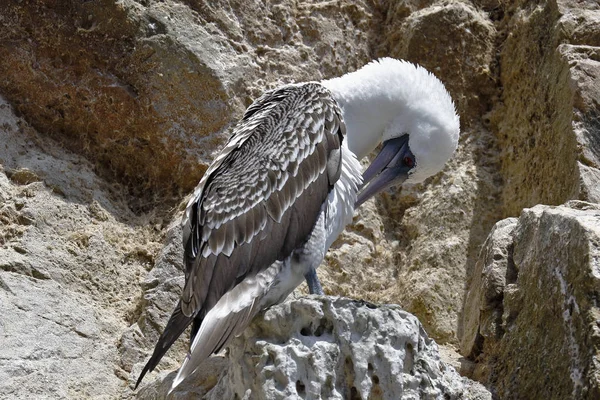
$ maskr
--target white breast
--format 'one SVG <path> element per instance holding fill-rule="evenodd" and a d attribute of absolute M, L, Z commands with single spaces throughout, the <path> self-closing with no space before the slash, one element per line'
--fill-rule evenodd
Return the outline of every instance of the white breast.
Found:
<path fill-rule="evenodd" d="M 347 225 L 352 222 L 354 211 L 354 206 L 356 199 L 359 186 L 362 184 L 362 168 L 354 153 L 349 150 L 345 140 L 342 145 L 342 171 L 339 179 L 335 184 L 327 199 L 327 206 L 326 221 L 327 239 L 325 245 L 325 252 L 337 238 Z"/>

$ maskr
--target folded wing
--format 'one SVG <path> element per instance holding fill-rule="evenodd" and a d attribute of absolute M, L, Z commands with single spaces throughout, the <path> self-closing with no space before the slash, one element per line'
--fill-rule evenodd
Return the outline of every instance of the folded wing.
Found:
<path fill-rule="evenodd" d="M 185 285 L 179 302 L 138 382 L 147 371 L 151 371 L 176 339 L 194 319 L 196 328 L 202 329 L 202 322 L 208 313 L 223 296 L 227 295 L 227 310 L 233 310 L 231 316 L 221 315 L 216 320 L 224 323 L 211 324 L 211 338 L 202 351 L 204 358 L 223 347 L 229 338 L 245 327 L 256 310 L 254 304 L 256 296 L 244 291 L 264 291 L 268 274 L 257 275 L 277 262 L 285 259 L 306 240 L 313 227 L 323 203 L 341 172 L 341 147 L 344 131 L 340 110 L 327 89 L 316 83 L 285 86 L 265 94 L 249 107 L 226 146 L 206 172 L 186 210 L 183 222 L 184 236 Z M 234 310 L 249 310 L 239 314 Z M 236 291 L 232 290 L 244 282 Z"/>

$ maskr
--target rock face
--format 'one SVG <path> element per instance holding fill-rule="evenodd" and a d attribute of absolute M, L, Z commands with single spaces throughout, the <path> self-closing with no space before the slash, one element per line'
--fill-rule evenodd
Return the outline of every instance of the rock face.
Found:
<path fill-rule="evenodd" d="M 503 311 L 502 303 L 507 281 L 514 281 L 515 276 L 513 233 L 518 220 L 514 218 L 508 218 L 498 222 L 492 229 L 486 241 L 483 245 L 480 255 L 473 272 L 473 278 L 465 298 L 464 330 L 460 342 L 462 353 L 473 358 L 478 356 L 482 350 L 482 342 L 487 339 L 492 341 L 501 336 L 504 332 L 502 323 Z"/>
<path fill-rule="evenodd" d="M 120 361 L 116 343 L 121 334 L 139 315 L 139 280 L 145 276 L 159 247 L 159 234 L 147 222 L 147 218 L 134 216 L 126 206 L 122 195 L 117 194 L 118 187 L 111 187 L 97 177 L 89 163 L 79 156 L 71 154 L 37 133 L 24 121 L 14 115 L 10 106 L 0 98 L 0 217 L 0 379 L 0 398 L 116 398 L 128 373 Z"/>
<path fill-rule="evenodd" d="M 395 256 L 386 266 L 396 279 L 393 285 L 388 286 L 381 300 L 398 303 L 419 317 L 428 332 L 438 340 L 452 343 L 456 341 L 459 314 L 463 300 L 463 282 L 485 236 L 498 217 L 497 206 L 492 199 L 497 197 L 501 179 L 498 173 L 497 156 L 490 151 L 496 146 L 490 126 L 483 123 L 483 117 L 493 105 L 494 96 L 499 95 L 495 81 L 497 42 L 499 34 L 497 23 L 483 9 L 468 2 L 427 2 L 426 6 L 418 2 L 389 2 L 386 14 L 385 39 L 378 47 L 378 53 L 416 61 L 435 73 L 445 83 L 457 105 L 461 119 L 461 138 L 458 151 L 445 170 L 429 181 L 426 186 L 403 188 L 402 192 L 380 201 L 380 207 L 389 218 L 385 220 L 385 232 L 396 239 Z"/>
<path fill-rule="evenodd" d="M 194 2 L 156 1 L 140 2 L 134 1 L 50 2 L 34 0 L 25 3 L 1 2 L 2 26 L 0 53 L 0 91 L 34 127 L 58 140 L 68 149 L 84 155 L 94 163 L 103 175 L 124 183 L 136 194 L 146 196 L 149 188 L 156 197 L 186 194 L 196 185 L 212 158 L 212 153 L 226 142 L 228 125 L 239 118 L 246 107 L 268 87 L 284 81 L 320 79 L 324 76 L 336 76 L 361 66 L 370 59 L 368 50 L 374 10 L 364 2 L 295 5 L 292 1 L 266 5 L 260 1 L 202 1 Z"/>
<path fill-rule="evenodd" d="M 503 395 L 515 397 L 547 378 L 559 383 L 554 395 L 594 397 L 595 359 L 583 351 L 597 346 L 590 332 L 595 311 L 582 293 L 592 293 L 589 281 L 565 278 L 576 302 L 570 320 L 557 320 L 557 330 L 550 329 L 551 315 L 532 327 L 519 320 L 531 312 L 521 300 L 530 289 L 523 276 L 525 290 L 512 286 L 520 282 L 511 263 L 517 259 L 517 232 L 542 232 L 533 207 L 515 221 L 523 209 L 540 204 L 559 205 L 573 199 L 600 203 L 600 7 L 596 0 L 363 1 L 344 0 L 332 2 L 188 0 L 0 1 L 0 292 L 0 397 L 131 398 L 133 384 L 180 291 L 179 202 L 196 184 L 246 106 L 264 90 L 286 82 L 324 79 L 351 71 L 378 56 L 391 56 L 422 64 L 443 80 L 456 101 L 462 128 L 459 149 L 444 171 L 421 185 L 391 191 L 363 206 L 346 232 L 334 244 L 319 272 L 327 293 L 383 303 L 397 303 L 418 317 L 428 334 L 439 342 L 460 345 L 464 356 L 478 362 L 470 372 Z M 147 398 L 165 396 L 162 384 L 187 350 L 185 341 L 177 343 L 139 394 Z M 235 379 L 226 360 L 216 358 L 209 372 L 196 376 L 201 385 L 183 392 L 203 396 L 217 383 L 220 370 Z M 559 239 L 578 235 L 587 223 L 574 217 L 574 223 L 555 223 Z M 549 279 L 546 302 L 564 311 L 566 295 Z M 568 356 L 561 358 L 552 343 L 535 355 L 522 349 L 555 338 Z M 522 265 L 540 265 L 546 254 L 530 249 L 539 261 L 523 256 Z M 578 352 L 560 342 L 568 332 L 578 344 Z M 594 263 L 573 259 L 580 271 Z M 554 362 L 561 374 L 542 369 Z"/>
<path fill-rule="evenodd" d="M 368 399 L 491 399 L 491 394 L 480 385 L 459 376 L 457 372 L 440 361 L 437 346 L 427 335 L 416 318 L 394 305 L 376 306 L 372 304 L 343 298 L 310 297 L 293 300 L 270 308 L 233 342 L 228 354 L 229 364 L 218 383 L 205 397 L 209 399 Z M 182 389 L 174 393 L 174 398 L 192 398 L 198 394 Z M 208 366 L 201 366 L 199 370 L 214 368 L 215 359 L 210 359 Z M 172 375 L 163 381 L 163 386 L 170 386 Z M 200 370 L 194 379 L 203 375 Z M 152 398 L 141 395 L 141 399 Z M 188 385 L 196 388 L 202 385 Z"/>
<path fill-rule="evenodd" d="M 524 210 L 518 220 L 508 219 L 498 223 L 487 240 L 478 263 L 481 280 L 474 279 L 467 296 L 466 309 L 469 313 L 462 343 L 462 353 L 480 358 L 475 376 L 486 383 L 501 398 L 525 398 L 535 392 L 540 398 L 583 399 L 597 399 L 600 395 L 600 360 L 596 351 L 600 345 L 598 323 L 600 316 L 597 299 L 600 280 L 600 205 L 582 202 L 571 202 L 564 206 L 557 207 L 539 206 Z"/>
<path fill-rule="evenodd" d="M 505 149 L 501 156 L 504 183 L 502 208 L 504 215 L 517 215 L 522 208 L 536 204 L 559 204 L 569 199 L 578 198 L 599 202 L 598 185 L 600 162 L 597 151 L 597 126 L 598 103 L 594 101 L 600 94 L 597 84 L 588 84 L 600 71 L 597 59 L 600 31 L 594 23 L 598 17 L 598 4 L 572 1 L 546 1 L 535 7 L 519 7 L 508 21 L 510 34 L 504 43 L 501 60 L 503 66 L 500 78 L 503 84 L 503 105 L 492 118 L 497 120 L 499 144 Z M 530 173 L 524 174 L 526 168 Z"/>

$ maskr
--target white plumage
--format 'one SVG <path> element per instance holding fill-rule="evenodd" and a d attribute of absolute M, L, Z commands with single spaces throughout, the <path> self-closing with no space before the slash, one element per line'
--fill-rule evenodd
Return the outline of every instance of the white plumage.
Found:
<path fill-rule="evenodd" d="M 288 85 L 266 93 L 249 107 L 226 146 L 206 172 L 188 205 L 183 220 L 186 272 L 186 283 L 182 297 L 139 379 L 138 385 L 146 372 L 153 369 L 170 346 L 192 321 L 195 335 L 189 353 L 173 383 L 173 389 L 205 359 L 225 346 L 230 338 L 240 334 L 259 310 L 284 300 L 306 277 L 311 292 L 321 291 L 315 272 L 329 247 L 352 218 L 355 206 L 392 184 L 403 182 L 418 182 L 441 170 L 458 145 L 459 123 L 452 100 L 441 82 L 426 70 L 407 62 L 385 58 L 370 63 L 358 71 L 328 81 Z M 381 143 L 385 145 L 364 175 L 366 182 L 363 188 L 359 160 Z"/>
<path fill-rule="evenodd" d="M 322 84 L 329 89 L 342 109 L 344 121 L 347 127 L 347 139 L 349 148 L 359 160 L 368 155 L 378 145 L 403 133 L 409 133 L 409 146 L 418 161 L 417 165 L 409 175 L 408 183 L 418 183 L 440 171 L 457 147 L 460 128 L 459 117 L 456 113 L 454 103 L 441 81 L 423 67 L 404 61 L 388 58 L 382 58 L 367 65 L 361 69 L 338 78 L 325 81 Z"/>

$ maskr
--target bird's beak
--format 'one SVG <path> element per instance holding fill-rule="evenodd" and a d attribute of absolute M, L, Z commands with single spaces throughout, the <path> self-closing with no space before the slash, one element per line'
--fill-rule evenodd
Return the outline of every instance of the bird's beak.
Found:
<path fill-rule="evenodd" d="M 400 137 L 388 140 L 383 143 L 383 148 L 363 174 L 363 182 L 356 200 L 355 207 L 358 207 L 367 200 L 376 194 L 391 186 L 404 182 L 408 177 L 409 172 L 415 165 L 415 160 L 414 156 L 410 150 L 408 143 L 409 136 L 406 134 Z"/>

